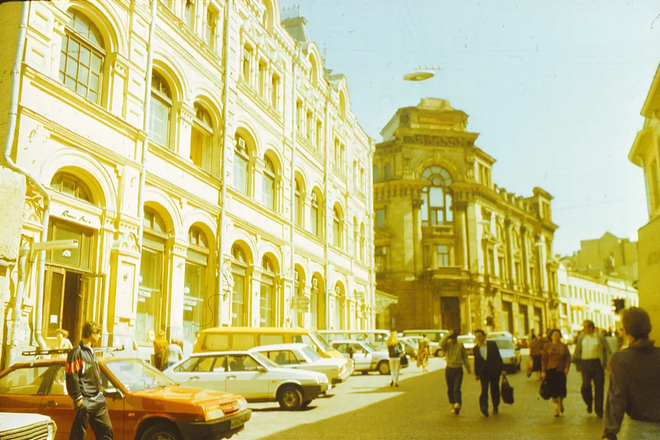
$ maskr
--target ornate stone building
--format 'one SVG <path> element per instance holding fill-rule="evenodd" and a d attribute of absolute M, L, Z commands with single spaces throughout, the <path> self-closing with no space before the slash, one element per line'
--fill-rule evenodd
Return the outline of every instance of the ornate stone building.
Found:
<path fill-rule="evenodd" d="M 374 183 L 374 205 L 376 222 L 375 257 L 378 289 L 398 296 L 398 304 L 391 306 L 392 324 L 399 330 L 418 328 L 456 328 L 465 333 L 479 328 L 508 331 L 517 335 L 527 334 L 532 327 L 541 330 L 557 322 L 556 262 L 551 259 L 554 230 L 558 227 L 551 220 L 551 195 L 540 188 L 535 188 L 531 197 L 523 198 L 496 186 L 492 180 L 492 166 L 496 160 L 475 145 L 478 134 L 467 131 L 467 114 L 451 107 L 446 100 L 422 99 L 418 107 L 400 108 L 382 131 L 383 141 L 376 145 L 373 167 Z"/>
<path fill-rule="evenodd" d="M 21 311 L 23 332 L 17 332 L 20 345 L 53 344 L 57 328 L 67 328 L 76 342 L 82 322 L 93 319 L 103 324 L 104 343 L 132 345 L 145 352 L 151 351 L 150 339 L 162 328 L 190 348 L 198 330 L 212 326 L 305 326 L 323 328 L 371 328 L 374 324 L 374 299 L 371 155 L 374 147 L 351 111 L 346 77 L 329 73 L 316 45 L 307 36 L 304 17 L 281 17 L 277 0 L 93 0 L 85 1 L 20 2 L 3 5 L 2 29 L 18 29 L 25 11 L 22 69 L 18 79 L 17 114 L 10 158 L 46 188 L 49 201 L 30 188 L 23 219 L 22 241 L 30 247 L 41 240 L 45 214 L 48 240 L 76 239 L 78 248 L 49 250 L 43 260 L 34 252 L 28 264 Z M 1 71 L 10 74 L 17 34 L 2 39 Z"/>

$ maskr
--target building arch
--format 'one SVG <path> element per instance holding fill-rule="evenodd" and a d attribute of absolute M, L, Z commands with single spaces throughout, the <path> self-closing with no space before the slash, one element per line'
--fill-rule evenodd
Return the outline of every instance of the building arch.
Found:
<path fill-rule="evenodd" d="M 440 157 L 425 157 L 412 164 L 413 174 L 413 178 L 420 179 L 424 170 L 433 166 L 439 166 L 447 170 L 452 177 L 453 182 L 460 182 L 464 181 L 463 174 L 454 161 Z"/>
<path fill-rule="evenodd" d="M 159 188 L 152 186 L 147 186 L 145 189 L 145 206 L 153 207 L 161 216 L 165 220 L 167 225 L 170 229 L 169 233 L 173 235 L 183 234 L 183 220 L 181 216 L 181 211 L 177 205 L 167 193 Z"/>
<path fill-rule="evenodd" d="M 159 49 L 155 49 L 154 54 L 153 69 L 167 82 L 171 89 L 173 102 L 186 102 L 190 101 L 189 91 L 190 89 L 187 78 L 181 65 L 168 54 Z"/>
<path fill-rule="evenodd" d="M 91 20 L 99 29 L 106 39 L 106 50 L 110 53 L 118 53 L 127 58 L 128 56 L 128 44 L 127 40 L 124 36 L 128 34 L 121 20 L 116 14 L 114 9 L 108 7 L 108 3 L 104 2 L 74 1 L 70 1 L 66 7 L 67 12 L 71 9 L 75 9 L 81 12 Z"/>
<path fill-rule="evenodd" d="M 215 241 L 216 219 L 209 213 L 200 209 L 196 209 L 189 212 L 183 216 L 183 221 L 182 226 L 184 231 L 188 231 L 193 226 L 200 227 L 208 237 L 210 243 L 211 242 Z"/>

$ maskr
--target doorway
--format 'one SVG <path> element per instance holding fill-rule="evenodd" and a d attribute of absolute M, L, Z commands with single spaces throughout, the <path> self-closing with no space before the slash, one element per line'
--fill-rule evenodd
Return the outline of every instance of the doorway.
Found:
<path fill-rule="evenodd" d="M 83 273 L 52 266 L 47 268 L 47 286 L 48 290 L 45 295 L 46 303 L 44 307 L 48 312 L 44 318 L 46 321 L 46 338 L 56 338 L 58 329 L 61 328 L 69 331 L 69 339 L 74 343 L 80 339 L 84 293 L 83 282 Z"/>
<path fill-rule="evenodd" d="M 455 329 L 457 330 L 461 329 L 460 314 L 460 301 L 458 297 L 441 297 L 441 310 L 442 328 L 447 330 L 451 329 Z"/>

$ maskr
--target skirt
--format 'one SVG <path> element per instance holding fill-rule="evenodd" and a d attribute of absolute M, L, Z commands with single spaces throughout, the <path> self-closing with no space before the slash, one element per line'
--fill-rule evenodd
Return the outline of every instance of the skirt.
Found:
<path fill-rule="evenodd" d="M 536 356 L 532 356 L 532 366 L 531 371 L 533 372 L 542 371 L 542 357 L 543 356 L 540 355 Z"/>
<path fill-rule="evenodd" d="M 550 391 L 550 397 L 555 398 L 565 398 L 567 394 L 566 381 L 566 376 L 563 371 L 558 371 L 555 369 L 547 369 L 546 372 L 546 380 L 548 387 Z"/>

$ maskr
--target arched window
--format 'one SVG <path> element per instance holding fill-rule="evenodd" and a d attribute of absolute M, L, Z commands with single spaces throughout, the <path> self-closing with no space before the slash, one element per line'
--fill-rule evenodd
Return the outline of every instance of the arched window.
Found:
<path fill-rule="evenodd" d="M 274 266 L 271 260 L 267 257 L 262 257 L 262 268 L 260 290 L 260 314 L 259 327 L 270 327 L 275 325 L 274 312 L 275 282 Z"/>
<path fill-rule="evenodd" d="M 421 208 L 422 212 L 422 221 L 424 226 L 444 225 L 453 223 L 453 217 L 452 194 L 449 187 L 452 183 L 451 175 L 444 168 L 437 166 L 433 166 L 426 169 L 422 174 L 421 178 L 430 182 L 430 187 L 426 188 L 422 195 L 423 204 Z"/>
<path fill-rule="evenodd" d="M 164 325 L 165 312 L 163 306 L 165 302 L 164 292 L 165 274 L 165 250 L 168 237 L 165 223 L 160 215 L 153 208 L 145 207 L 144 211 L 143 248 L 141 253 L 139 286 L 136 316 L 136 328 L 135 333 L 138 340 L 143 343 L 150 343 L 147 333 L 149 329 L 161 329 Z"/>
<path fill-rule="evenodd" d="M 103 66 L 106 53 L 104 44 L 101 34 L 98 29 L 89 19 L 79 12 L 74 10 L 67 11 L 69 18 L 62 42 L 59 72 L 60 81 L 67 87 L 86 98 L 93 103 L 100 104 L 103 78 Z"/>
<path fill-rule="evenodd" d="M 248 196 L 249 186 L 249 153 L 245 139 L 239 135 L 236 135 L 236 141 L 233 168 L 233 181 L 235 189 Z"/>
<path fill-rule="evenodd" d="M 90 203 L 94 203 L 90 190 L 84 182 L 77 177 L 71 174 L 63 172 L 60 172 L 55 174 L 51 182 L 50 187 L 57 191 Z"/>
<path fill-rule="evenodd" d="M 333 242 L 334 246 L 341 248 L 343 247 L 343 219 L 340 211 L 336 205 L 333 209 Z"/>
<path fill-rule="evenodd" d="M 191 132 L 191 138 L 190 157 L 193 163 L 211 173 L 212 159 L 213 125 L 210 115 L 202 105 L 197 103 L 194 105 L 195 111 L 195 116 L 193 120 L 193 126 Z"/>
<path fill-rule="evenodd" d="M 208 6 L 206 14 L 206 19 L 204 31 L 204 39 L 206 44 L 212 49 L 216 49 L 217 29 L 218 12 L 210 6 Z"/>
<path fill-rule="evenodd" d="M 372 174 L 373 174 L 372 178 L 373 182 L 377 182 L 379 179 L 379 169 L 378 165 L 373 165 L 373 170 Z"/>
<path fill-rule="evenodd" d="M 149 135 L 152 140 L 166 147 L 169 147 L 170 118 L 172 105 L 172 95 L 168 85 L 161 75 L 154 71 L 152 75 L 151 96 L 149 122 Z"/>
<path fill-rule="evenodd" d="M 204 304 L 207 288 L 207 269 L 209 262 L 209 246 L 207 237 L 202 230 L 195 226 L 193 226 L 189 229 L 188 238 L 189 245 L 186 254 L 184 289 L 183 316 L 184 339 L 189 342 L 194 343 L 196 336 L 196 332 L 208 324 L 212 324 L 213 320 L 212 317 L 206 317 Z"/>
<path fill-rule="evenodd" d="M 301 185 L 297 179 L 295 180 L 294 197 L 294 221 L 297 226 L 303 227 L 303 213 Z"/>
<path fill-rule="evenodd" d="M 231 311 L 232 317 L 232 326 L 245 326 L 247 322 L 246 314 L 247 310 L 247 285 L 246 281 L 247 265 L 247 259 L 244 251 L 239 245 L 235 244 L 231 248 L 232 260 L 232 275 L 234 284 L 232 294 L 232 307 Z"/>
<path fill-rule="evenodd" d="M 353 246 L 354 258 L 357 259 L 359 258 L 359 231 L 358 226 L 357 219 L 355 216 L 353 219 Z"/>
<path fill-rule="evenodd" d="M 265 161 L 262 184 L 262 201 L 265 206 L 272 210 L 275 210 L 276 204 L 276 181 L 275 166 L 270 158 L 266 157 Z"/>

